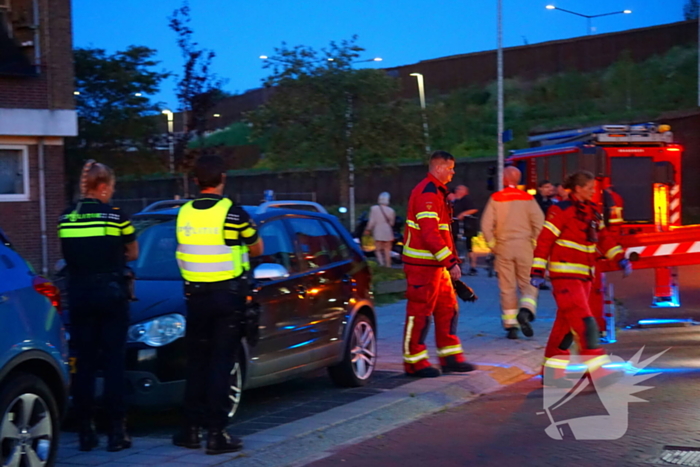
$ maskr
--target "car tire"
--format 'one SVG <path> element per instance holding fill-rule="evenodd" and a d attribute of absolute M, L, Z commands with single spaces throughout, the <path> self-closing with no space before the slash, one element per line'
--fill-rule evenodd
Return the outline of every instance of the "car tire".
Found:
<path fill-rule="evenodd" d="M 343 359 L 341 363 L 328 368 L 329 375 L 335 384 L 342 387 L 358 387 L 366 385 L 369 381 L 376 367 L 377 355 L 377 343 L 375 327 L 370 319 L 366 315 L 358 314 L 353 322 L 344 350 Z"/>
<path fill-rule="evenodd" d="M 244 377 L 244 368 L 241 356 L 244 352 L 239 351 L 236 357 L 234 365 L 231 371 L 229 400 L 231 404 L 229 412 L 229 419 L 232 419 L 239 410 L 242 398 L 242 393 Z"/>
<path fill-rule="evenodd" d="M 0 465 L 53 465 L 58 447 L 60 430 L 59 415 L 56 399 L 46 384 L 39 378 L 33 375 L 25 373 L 19 373 L 3 384 L 0 389 Z"/>

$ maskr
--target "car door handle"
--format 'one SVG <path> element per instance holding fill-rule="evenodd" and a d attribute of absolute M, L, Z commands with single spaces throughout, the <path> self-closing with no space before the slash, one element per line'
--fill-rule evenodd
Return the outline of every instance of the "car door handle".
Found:
<path fill-rule="evenodd" d="M 305 296 L 307 292 L 306 286 L 300 285 L 296 287 L 297 294 L 300 295 Z"/>

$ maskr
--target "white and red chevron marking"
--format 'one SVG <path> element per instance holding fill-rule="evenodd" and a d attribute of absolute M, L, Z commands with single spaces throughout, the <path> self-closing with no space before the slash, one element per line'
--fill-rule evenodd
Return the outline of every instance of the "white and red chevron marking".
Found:
<path fill-rule="evenodd" d="M 670 191 L 670 213 L 669 220 L 672 225 L 680 225 L 681 219 L 681 196 L 679 184 L 675 184 Z"/>
<path fill-rule="evenodd" d="M 633 247 L 625 249 L 625 257 L 629 258 L 632 253 L 637 253 L 640 258 L 659 256 L 666 256 L 690 253 L 700 253 L 700 241 L 693 242 L 672 243 L 646 246 Z"/>

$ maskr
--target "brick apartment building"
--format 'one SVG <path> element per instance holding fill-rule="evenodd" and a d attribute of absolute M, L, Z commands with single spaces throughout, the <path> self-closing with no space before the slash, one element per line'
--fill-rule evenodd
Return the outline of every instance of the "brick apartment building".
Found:
<path fill-rule="evenodd" d="M 53 264 L 60 254 L 55 225 L 57 217 L 65 206 L 63 138 L 77 135 L 77 117 L 74 109 L 71 16 L 70 0 L 0 0 L 0 226 L 20 253 L 39 271 L 50 272 Z"/>

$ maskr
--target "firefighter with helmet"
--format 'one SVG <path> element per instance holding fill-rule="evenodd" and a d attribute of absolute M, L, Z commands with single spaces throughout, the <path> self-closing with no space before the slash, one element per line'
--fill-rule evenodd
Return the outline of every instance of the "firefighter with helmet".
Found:
<path fill-rule="evenodd" d="M 451 231 L 452 213 L 447 197 L 448 191 L 446 184 L 450 182 L 454 174 L 455 157 L 444 151 L 434 151 L 430 158 L 428 175 L 413 189 L 408 203 L 403 260 L 407 281 L 407 314 L 404 332 L 404 367 L 407 374 L 418 377 L 436 377 L 442 373 L 430 364 L 425 342 L 433 316 L 435 320 L 437 351 L 443 372 L 471 372 L 475 367 L 466 361 L 457 335 L 458 307 L 453 281 L 459 281 L 461 274 L 460 261 L 456 255 Z M 470 289 L 459 282 L 468 300 L 472 301 L 477 298 Z"/>
<path fill-rule="evenodd" d="M 620 374 L 602 367 L 611 360 L 600 346 L 598 326 L 589 306 L 589 298 L 598 250 L 609 260 L 617 263 L 627 277 L 632 272 L 631 262 L 624 258 L 624 251 L 616 242 L 615 238 L 606 228 L 596 205 L 591 201 L 595 188 L 595 177 L 587 171 L 581 171 L 569 176 L 565 187 L 571 190 L 569 199 L 553 206 L 549 209 L 544 226 L 538 238 L 531 274 L 531 284 L 536 287 L 544 282 L 545 272 L 548 268 L 557 305 L 557 315 L 545 351 L 545 362 L 543 368 L 543 384 L 558 387 L 569 387 L 573 384 L 564 378 L 570 354 L 569 348 L 575 339 L 579 353 L 591 376 L 604 384 Z"/>

